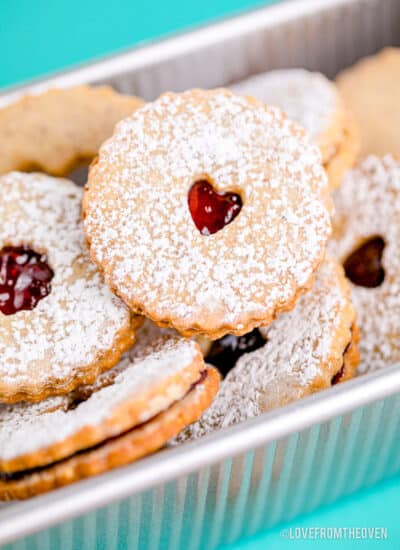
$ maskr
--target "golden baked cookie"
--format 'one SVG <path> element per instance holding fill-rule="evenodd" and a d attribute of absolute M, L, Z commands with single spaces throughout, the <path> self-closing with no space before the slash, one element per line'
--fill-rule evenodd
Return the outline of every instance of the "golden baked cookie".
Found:
<path fill-rule="evenodd" d="M 346 172 L 353 167 L 358 156 L 360 148 L 359 143 L 359 134 L 358 127 L 355 123 L 354 119 L 349 113 L 346 125 L 343 130 L 343 139 L 341 143 L 334 151 L 331 156 L 330 160 L 325 163 L 324 166 L 328 176 L 330 184 L 330 188 L 334 190 L 340 186 L 343 180 Z"/>
<path fill-rule="evenodd" d="M 185 335 L 201 333 L 216 339 L 226 333 L 243 334 L 258 326 L 271 322 L 278 313 L 291 309 L 300 295 L 311 286 L 315 272 L 323 259 L 326 242 L 330 234 L 330 214 L 331 202 L 318 148 L 310 144 L 302 129 L 277 109 L 269 107 L 252 98 L 240 97 L 222 89 L 213 91 L 191 90 L 181 94 L 165 94 L 118 124 L 113 136 L 100 149 L 98 160 L 91 168 L 83 200 L 84 228 L 92 257 L 103 273 L 108 284 L 135 312 L 144 314 L 161 326 L 172 326 Z"/>
<path fill-rule="evenodd" d="M 353 166 L 359 150 L 359 141 L 357 129 L 354 121 L 345 108 L 342 98 L 333 82 L 320 73 L 312 72 L 302 69 L 286 69 L 272 71 L 254 76 L 231 86 L 232 91 L 239 94 L 252 95 L 261 101 L 281 108 L 288 116 L 302 125 L 310 137 L 320 147 L 324 166 L 328 174 L 331 190 L 339 186 L 345 172 Z"/>
<path fill-rule="evenodd" d="M 68 89 L 52 89 L 40 95 L 24 97 L 12 104 L 0 109 L 0 174 L 15 170 L 29 171 L 38 170 L 59 176 L 65 176 L 80 164 L 89 162 L 95 157 L 102 142 L 111 135 L 115 124 L 144 104 L 140 98 L 121 95 L 108 86 L 92 87 L 84 85 Z"/>
<path fill-rule="evenodd" d="M 347 174 L 341 188 L 335 195 L 336 214 L 334 220 L 334 238 L 330 244 L 330 249 L 344 265 L 346 274 L 351 281 L 352 291 L 352 300 L 357 311 L 361 337 L 360 344 L 361 363 L 358 369 L 360 373 L 376 370 L 400 362 L 400 326 L 399 322 L 400 300 L 399 288 L 400 276 L 400 254 L 398 248 L 400 237 L 400 160 L 390 155 L 381 158 L 374 156 L 367 157 L 352 171 Z"/>
<path fill-rule="evenodd" d="M 201 378 L 206 368 L 201 351 L 195 342 L 181 337 L 175 333 L 158 328 L 148 321 L 138 330 L 136 343 L 114 368 L 100 375 L 92 385 L 81 386 L 67 395 L 51 397 L 37 403 L 20 402 L 12 405 L 0 404 L 0 472 L 11 473 L 39 468 L 53 463 L 96 445 L 145 423 L 183 398 Z"/>
<path fill-rule="evenodd" d="M 205 370 L 206 376 L 179 401 L 147 422 L 132 429 L 121 435 L 106 441 L 98 446 L 81 452 L 59 462 L 37 470 L 21 472 L 14 475 L 0 474 L 0 500 L 26 499 L 69 484 L 84 478 L 90 477 L 130 463 L 156 451 L 162 447 L 185 427 L 198 419 L 211 402 L 217 390 L 219 381 L 219 375 L 216 369 L 210 367 Z"/>
<path fill-rule="evenodd" d="M 226 377 L 214 402 L 198 422 L 189 427 L 178 437 L 179 441 L 200 437 L 217 429 L 226 427 L 256 416 L 353 377 L 359 358 L 357 348 L 358 335 L 355 311 L 349 297 L 349 287 L 340 264 L 328 258 L 317 274 L 313 288 L 306 295 L 302 296 L 294 309 L 281 315 L 269 326 L 235 341 L 226 336 L 224 341 L 215 341 L 205 360 L 219 367 Z"/>
<path fill-rule="evenodd" d="M 337 78 L 337 85 L 347 104 L 353 113 L 360 130 L 361 148 L 361 156 L 366 156 L 371 154 L 382 155 L 387 153 L 398 154 L 400 150 L 400 116 L 398 107 L 400 94 L 400 48 L 386 48 L 374 56 L 363 59 L 351 67 L 341 72 Z"/>
<path fill-rule="evenodd" d="M 134 325 L 138 322 L 120 299 L 113 295 L 92 263 L 86 248 L 81 223 L 81 204 L 82 190 L 71 182 L 36 173 L 29 174 L 14 172 L 0 177 L 0 402 L 14 402 L 20 400 L 36 401 L 51 395 L 63 394 L 84 383 L 91 383 L 99 373 L 114 366 L 123 352 L 131 346 L 134 340 Z"/>

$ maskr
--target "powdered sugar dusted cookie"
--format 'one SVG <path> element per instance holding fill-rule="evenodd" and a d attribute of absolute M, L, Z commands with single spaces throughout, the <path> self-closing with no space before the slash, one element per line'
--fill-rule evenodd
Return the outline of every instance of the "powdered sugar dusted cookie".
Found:
<path fill-rule="evenodd" d="M 26 174 L 14 172 L 0 177 L 1 198 L 0 205 L 0 401 L 39 400 L 47 396 L 66 393 L 80 384 L 93 381 L 97 374 L 117 364 L 122 352 L 129 348 L 134 339 L 133 318 L 126 306 L 111 292 L 92 263 L 86 249 L 81 224 L 81 190 L 68 180 L 59 180 L 40 174 Z"/>
<path fill-rule="evenodd" d="M 325 245 L 330 233 L 330 202 L 327 183 L 318 149 L 310 144 L 299 127 L 286 118 L 278 109 L 268 107 L 251 98 L 238 97 L 225 90 L 193 90 L 180 94 L 167 93 L 118 124 L 114 136 L 102 146 L 97 163 L 92 166 L 84 198 L 84 226 L 92 257 L 102 270 L 107 281 L 135 312 L 143 313 L 162 326 L 172 326 L 186 336 L 201 332 L 215 339 L 227 333 L 242 334 L 257 326 L 271 322 L 279 312 L 291 309 L 300 294 L 311 286 L 314 274 L 323 258 Z"/>
<path fill-rule="evenodd" d="M 197 344 L 167 332 L 151 330 L 151 338 L 138 331 L 138 342 L 115 368 L 100 376 L 94 385 L 80 388 L 68 396 L 50 398 L 40 403 L 24 403 L 0 406 L 0 499 L 26 498 L 133 461 L 158 449 L 190 423 L 197 420 L 211 402 L 218 388 L 220 374 L 212 367 L 206 367 Z"/>
<path fill-rule="evenodd" d="M 398 154 L 400 150 L 400 136 L 399 132 L 400 120 L 400 115 L 398 106 L 400 94 L 400 48 L 386 48 L 376 55 L 363 59 L 351 67 L 341 72 L 337 78 L 338 87 L 345 100 L 347 105 L 351 108 L 360 130 L 361 146 L 361 152 L 362 156 L 373 154 L 382 155 L 389 153 Z"/>
<path fill-rule="evenodd" d="M 358 133 L 353 120 L 345 109 L 342 99 L 334 83 L 320 73 L 311 72 L 304 69 L 287 69 L 272 71 L 254 76 L 230 87 L 235 93 L 251 95 L 268 104 L 275 105 L 282 109 L 289 117 L 298 122 L 304 127 L 311 138 L 321 149 L 324 165 L 328 174 L 331 188 L 337 187 L 341 182 L 344 173 L 353 165 L 357 155 L 359 147 Z"/>
<path fill-rule="evenodd" d="M 352 283 L 352 299 L 357 312 L 361 336 L 360 345 L 361 361 L 359 372 L 372 371 L 400 361 L 400 325 L 399 321 L 400 301 L 400 254 L 398 248 L 400 236 L 400 160 L 389 155 L 382 158 L 371 156 L 362 161 L 355 169 L 347 174 L 342 187 L 335 196 L 336 209 L 334 238 L 331 244 L 331 249 L 344 265 L 346 274 Z"/>
<path fill-rule="evenodd" d="M 194 384 L 198 382 L 206 369 L 200 349 L 194 341 L 185 339 L 172 332 L 156 328 L 148 322 L 137 332 L 137 342 L 131 350 L 125 354 L 117 366 L 99 376 L 93 384 L 79 387 L 67 395 L 49 398 L 37 403 L 17 403 L 12 405 L 0 404 L 0 472 L 13 472 L 40 467 L 54 462 L 120 434 L 138 425 L 146 422 L 184 397 Z"/>
<path fill-rule="evenodd" d="M 143 104 L 141 99 L 118 94 L 112 88 L 105 86 L 97 87 L 80 86 L 69 89 L 54 89 L 37 96 L 27 96 L 0 110 L 0 174 L 15 170 L 39 170 L 55 175 L 66 175 L 83 162 L 90 162 L 96 154 L 102 142 L 111 135 L 115 124 Z"/>
<path fill-rule="evenodd" d="M 197 438 L 214 430 L 232 425 L 270 410 L 352 377 L 358 361 L 357 342 L 357 328 L 355 322 L 355 312 L 349 298 L 349 288 L 340 265 L 328 258 L 318 273 L 312 290 L 301 298 L 293 311 L 283 314 L 267 328 L 260 329 L 259 342 L 255 341 L 254 332 L 249 342 L 248 352 L 242 341 L 242 349 L 236 362 L 231 364 L 231 369 L 222 383 L 216 399 L 200 420 L 181 434 L 180 441 L 190 438 Z M 206 360 L 222 365 L 223 356 L 216 362 L 212 349 Z M 232 359 L 232 355 L 227 354 L 228 364 Z"/>

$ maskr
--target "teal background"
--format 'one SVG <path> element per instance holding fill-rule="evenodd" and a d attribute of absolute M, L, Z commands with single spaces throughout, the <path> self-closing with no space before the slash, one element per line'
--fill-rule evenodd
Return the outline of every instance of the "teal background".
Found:
<path fill-rule="evenodd" d="M 149 9 L 149 2 L 144 0 L 0 0 L 0 88 L 42 75 L 113 52 L 159 37 L 232 14 L 238 13 L 249 7 L 255 7 L 271 3 L 275 0 L 153 0 Z"/>
<path fill-rule="evenodd" d="M 399 518 L 400 490 L 400 476 L 381 483 L 370 489 L 361 491 L 353 496 L 342 499 L 335 504 L 321 509 L 314 513 L 299 518 L 289 523 L 281 525 L 271 530 L 229 546 L 223 546 L 218 550 L 299 550 L 315 548 L 324 550 L 339 547 L 345 550 L 358 549 L 362 550 L 375 549 L 400 549 L 400 523 Z M 282 531 L 292 528 L 331 527 L 373 527 L 387 528 L 387 540 L 292 540 L 282 537 Z"/>
<path fill-rule="evenodd" d="M 259 0 L 153 0 L 150 9 L 147 2 L 134 0 L 71 0 L 67 2 L 60 0 L 0 0 L 0 87 L 11 85 L 90 60 L 122 49 L 239 12 L 248 8 L 273 3 Z M 324 509 L 276 529 L 228 547 L 223 550 L 253 550 L 301 548 L 328 548 L 338 544 L 344 549 L 359 548 L 400 548 L 400 478 L 395 478 Z M 387 527 L 389 538 L 385 541 L 299 541 L 281 539 L 280 532 L 283 527 L 350 526 L 356 527 L 369 526 Z"/>

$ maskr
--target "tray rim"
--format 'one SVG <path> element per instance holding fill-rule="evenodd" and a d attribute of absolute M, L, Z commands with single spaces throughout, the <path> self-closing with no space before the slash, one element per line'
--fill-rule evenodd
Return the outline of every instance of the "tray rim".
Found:
<path fill-rule="evenodd" d="M 255 32 L 259 29 L 271 28 L 282 21 L 287 22 L 301 16 L 313 13 L 327 11 L 333 7 L 352 4 L 356 1 L 366 2 L 369 0 L 280 0 L 275 4 L 251 9 L 224 19 L 209 24 L 205 24 L 188 31 L 182 31 L 153 42 L 147 42 L 125 49 L 113 54 L 105 55 L 91 61 L 58 71 L 52 75 L 48 74 L 22 83 L 0 88 L 0 107 L 12 102 L 23 95 L 39 93 L 51 87 L 66 87 L 98 81 L 103 78 L 109 78 L 125 69 L 136 70 L 156 64 L 167 59 L 172 59 L 182 54 L 182 45 L 186 54 L 207 47 L 224 40 Z"/>
<path fill-rule="evenodd" d="M 4 544 L 135 494 L 245 452 L 254 449 L 326 421 L 400 392 L 400 363 L 375 373 L 371 373 L 321 392 L 241 424 L 178 448 L 165 450 L 133 464 L 21 503 L 13 503 L 0 510 L 0 545 Z M 253 32 L 260 28 L 268 28 L 301 16 L 368 0 L 287 0 L 282 3 L 252 10 L 221 21 L 142 46 L 138 46 L 81 66 L 63 71 L 50 78 L 46 77 L 0 90 L 0 107 L 27 93 L 37 93 L 52 86 L 65 87 L 112 77 L 123 69 L 132 70 L 147 67 L 166 59 L 171 59 L 181 54 L 183 45 L 187 53 L 209 46 L 222 40 Z"/>
<path fill-rule="evenodd" d="M 400 392 L 400 363 L 383 370 L 368 374 L 320 392 L 235 426 L 222 430 L 202 439 L 174 448 L 166 449 L 132 464 L 51 492 L 24 502 L 10 504 L 0 511 L 0 544 L 6 543 L 52 526 L 61 522 L 153 488 L 158 485 L 171 481 L 222 461 L 263 446 L 330 420 Z"/>

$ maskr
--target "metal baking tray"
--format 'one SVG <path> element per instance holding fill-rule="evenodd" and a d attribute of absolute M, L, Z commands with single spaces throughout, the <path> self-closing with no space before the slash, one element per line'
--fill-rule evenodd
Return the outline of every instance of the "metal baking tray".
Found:
<path fill-rule="evenodd" d="M 9 550 L 94 549 L 211 549 L 292 518 L 400 471 L 400 369 L 399 365 L 345 383 L 204 439 L 178 448 L 165 450 L 131 465 L 22 503 L 9 504 L 0 508 L 0 544 Z M 35 84 L 11 90 L 0 96 L 0 105 L 14 100 L 17 95 L 34 92 L 50 86 L 68 86 L 80 83 L 107 83 L 119 90 L 152 99 L 167 90 L 221 86 L 267 69 L 299 66 L 321 71 L 332 77 L 342 68 L 386 45 L 400 44 L 400 2 L 396 0 L 293 0 L 255 11 L 151 45 L 123 53 Z"/>

